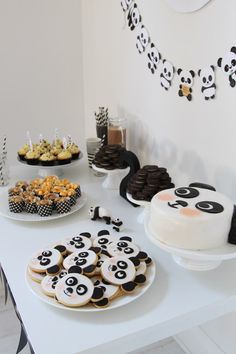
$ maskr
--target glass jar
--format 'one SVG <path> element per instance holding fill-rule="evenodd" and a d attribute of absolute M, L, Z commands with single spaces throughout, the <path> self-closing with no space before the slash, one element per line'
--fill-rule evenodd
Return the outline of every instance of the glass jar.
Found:
<path fill-rule="evenodd" d="M 117 118 L 109 118 L 108 123 L 108 144 L 115 144 L 120 145 L 124 147 L 126 147 L 126 137 L 127 121 L 125 118 L 121 118 L 115 117 Z"/>

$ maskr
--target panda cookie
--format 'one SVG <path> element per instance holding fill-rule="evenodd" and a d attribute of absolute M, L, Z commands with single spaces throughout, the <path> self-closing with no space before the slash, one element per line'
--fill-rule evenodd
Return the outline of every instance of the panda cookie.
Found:
<path fill-rule="evenodd" d="M 103 263 L 105 260 L 111 258 L 107 255 L 102 253 L 99 255 L 98 256 L 98 260 L 96 265 L 95 272 L 93 273 L 97 274 L 100 274 L 101 272 L 101 267 Z"/>
<path fill-rule="evenodd" d="M 36 282 L 38 283 L 42 283 L 41 282 L 45 276 L 45 273 L 40 273 L 34 272 L 28 265 L 27 270 L 27 272 L 31 279 Z"/>
<path fill-rule="evenodd" d="M 112 242 L 107 246 L 107 250 L 111 257 L 112 256 L 123 256 L 128 258 L 133 257 L 137 257 L 139 253 L 140 250 L 139 249 L 134 243 L 128 241 L 118 240 L 119 241 Z"/>
<path fill-rule="evenodd" d="M 88 233 L 83 233 L 76 236 L 68 237 L 61 242 L 66 248 L 68 253 L 71 253 L 80 251 L 87 250 L 92 246 L 92 242 L 90 239 L 91 235 Z"/>
<path fill-rule="evenodd" d="M 93 247 L 99 247 L 103 250 L 101 251 L 105 251 L 104 254 L 107 250 L 107 246 L 112 242 L 116 240 L 116 237 L 111 235 L 110 235 L 109 231 L 105 230 L 101 230 L 98 234 L 96 238 L 94 239 L 93 243 Z"/>
<path fill-rule="evenodd" d="M 45 276 L 42 281 L 41 284 L 42 289 L 45 294 L 52 297 L 55 295 L 55 289 L 56 285 L 60 279 L 62 279 L 66 274 L 67 276 L 67 271 L 64 269 L 63 269 L 56 275 L 51 276 L 49 275 Z"/>
<path fill-rule="evenodd" d="M 45 273 L 46 271 L 50 273 L 52 270 L 52 273 L 57 273 L 60 269 L 60 263 L 61 265 L 63 259 L 61 254 L 57 249 L 53 248 L 47 248 L 49 249 L 41 250 L 39 251 L 34 254 L 30 260 L 29 265 L 29 266 L 34 272 L 39 273 Z"/>
<path fill-rule="evenodd" d="M 97 254 L 94 251 L 88 250 L 80 252 L 75 252 L 68 256 L 64 259 L 63 264 L 64 268 L 68 270 L 70 267 L 75 266 L 80 267 L 82 273 L 86 275 L 91 276 L 93 275 L 95 271 L 98 258 Z"/>
<path fill-rule="evenodd" d="M 98 276 L 96 277 L 94 277 L 91 279 L 95 287 L 99 287 L 103 289 L 104 292 L 103 297 L 100 301 L 93 301 L 93 305 L 96 307 L 105 307 L 109 305 L 109 301 L 110 301 L 115 298 L 120 294 L 119 286 L 117 285 L 110 284 L 110 283 Z"/>
<path fill-rule="evenodd" d="M 94 286 L 91 280 L 85 276 L 80 274 L 74 273 L 70 273 L 66 275 L 61 279 L 60 279 L 56 285 L 55 290 L 56 299 L 61 303 L 66 306 L 71 307 L 79 307 L 87 304 L 91 299 L 93 295 L 94 290 Z"/>
<path fill-rule="evenodd" d="M 121 286 L 121 289 L 125 292 L 131 292 L 135 289 L 136 285 L 134 281 L 136 274 L 136 270 L 134 265 L 131 260 L 130 260 L 125 257 L 120 256 L 116 256 L 111 258 L 104 261 L 101 268 L 101 274 L 104 279 L 111 284 Z"/>

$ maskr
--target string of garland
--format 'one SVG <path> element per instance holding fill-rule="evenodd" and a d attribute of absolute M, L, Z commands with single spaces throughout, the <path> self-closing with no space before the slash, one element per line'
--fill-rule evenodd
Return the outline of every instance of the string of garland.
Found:
<path fill-rule="evenodd" d="M 160 83 L 164 90 L 168 91 L 170 88 L 175 74 L 177 73 L 179 81 L 178 95 L 181 97 L 185 97 L 189 102 L 193 98 L 192 94 L 193 90 L 192 89 L 194 81 L 194 77 L 198 75 L 201 83 L 201 91 L 204 98 L 207 102 L 216 97 L 216 67 L 218 66 L 224 73 L 229 82 L 230 87 L 232 88 L 236 86 L 236 46 L 232 46 L 229 52 L 222 57 L 218 58 L 217 62 L 213 65 L 207 65 L 196 72 L 193 70 L 187 70 L 180 68 L 176 69 L 172 63 L 163 57 L 156 45 L 152 41 L 148 30 L 142 21 L 142 17 L 137 4 L 134 0 L 121 0 L 121 6 L 127 18 L 128 26 L 131 31 L 137 30 L 136 47 L 139 53 L 140 54 L 147 53 L 147 66 L 151 73 L 155 74 L 160 65 Z"/>

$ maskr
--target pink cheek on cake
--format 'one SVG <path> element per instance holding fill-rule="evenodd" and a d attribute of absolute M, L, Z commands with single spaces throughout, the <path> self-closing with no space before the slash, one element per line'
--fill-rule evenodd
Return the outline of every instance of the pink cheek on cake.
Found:
<path fill-rule="evenodd" d="M 163 193 L 157 196 L 159 200 L 164 201 L 168 201 L 175 200 L 175 196 L 171 195 L 173 194 L 165 193 Z"/>
<path fill-rule="evenodd" d="M 184 208 L 180 210 L 180 214 L 188 217 L 196 217 L 202 214 L 202 212 L 198 210 L 190 208 Z"/>

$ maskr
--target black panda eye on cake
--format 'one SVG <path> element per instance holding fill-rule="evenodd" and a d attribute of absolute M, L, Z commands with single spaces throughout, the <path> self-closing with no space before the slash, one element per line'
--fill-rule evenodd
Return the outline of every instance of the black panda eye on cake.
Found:
<path fill-rule="evenodd" d="M 199 195 L 199 191 L 197 189 L 189 187 L 183 187 L 176 189 L 174 192 L 176 196 L 184 198 L 194 198 L 198 196 Z"/>
<path fill-rule="evenodd" d="M 79 295 L 83 295 L 87 293 L 88 290 L 86 286 L 82 284 L 78 285 L 76 289 L 76 293 Z"/>
<path fill-rule="evenodd" d="M 198 210 L 208 213 L 216 214 L 220 213 L 224 211 L 224 207 L 220 204 L 216 202 L 210 201 L 201 201 L 195 205 Z"/>

